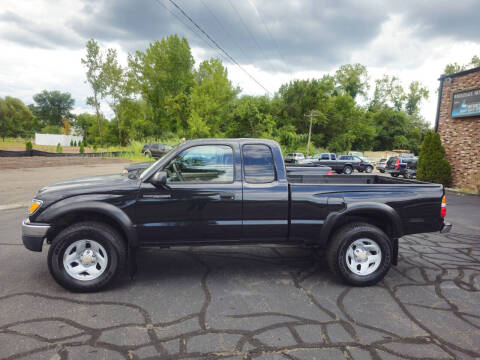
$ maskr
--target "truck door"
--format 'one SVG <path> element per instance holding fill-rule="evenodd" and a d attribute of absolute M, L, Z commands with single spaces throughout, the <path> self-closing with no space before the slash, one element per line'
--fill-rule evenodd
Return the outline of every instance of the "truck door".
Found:
<path fill-rule="evenodd" d="M 233 147 L 226 145 L 211 144 L 213 145 L 198 145 L 185 149 L 169 162 L 164 169 L 167 173 L 167 186 L 163 188 L 158 188 L 148 183 L 143 183 L 140 191 L 137 208 L 137 228 L 140 240 L 146 243 L 207 242 L 211 240 L 216 242 L 225 241 L 240 240 L 242 224 L 242 187 L 240 179 L 235 179 Z"/>
<path fill-rule="evenodd" d="M 286 180 L 278 178 L 274 160 L 272 150 L 268 145 L 262 144 L 245 144 L 242 146 L 243 168 L 243 221 L 242 240 L 249 242 L 267 242 L 286 241 L 288 229 L 288 184 Z"/>

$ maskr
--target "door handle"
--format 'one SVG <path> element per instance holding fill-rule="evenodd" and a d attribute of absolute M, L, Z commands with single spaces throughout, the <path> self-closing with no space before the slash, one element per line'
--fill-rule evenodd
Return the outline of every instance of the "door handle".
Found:
<path fill-rule="evenodd" d="M 221 194 L 220 197 L 221 200 L 233 200 L 235 199 L 235 195 L 232 193 L 229 193 L 225 194 Z"/>

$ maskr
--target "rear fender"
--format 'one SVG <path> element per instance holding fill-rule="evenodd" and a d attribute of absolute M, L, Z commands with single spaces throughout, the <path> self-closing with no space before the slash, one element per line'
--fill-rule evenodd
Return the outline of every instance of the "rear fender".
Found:
<path fill-rule="evenodd" d="M 358 217 L 356 218 L 366 217 L 384 219 L 388 219 L 389 224 L 391 227 L 391 234 L 388 235 L 393 239 L 398 239 L 403 235 L 401 219 L 397 212 L 387 204 L 371 202 L 358 202 L 360 203 L 347 204 L 346 209 L 339 212 L 333 212 L 328 215 L 322 228 L 319 241 L 321 246 L 327 245 L 329 239 L 338 226 L 347 222 L 349 217 Z"/>

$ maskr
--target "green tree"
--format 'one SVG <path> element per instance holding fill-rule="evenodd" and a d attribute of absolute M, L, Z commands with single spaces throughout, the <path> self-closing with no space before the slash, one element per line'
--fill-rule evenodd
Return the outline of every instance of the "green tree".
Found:
<path fill-rule="evenodd" d="M 358 64 L 347 64 L 343 65 L 336 71 L 335 76 L 335 81 L 337 86 L 343 93 L 347 93 L 354 99 L 359 95 L 366 96 L 369 88 L 368 79 L 368 73 L 367 69 L 364 65 Z"/>
<path fill-rule="evenodd" d="M 429 131 L 426 135 L 422 143 L 417 167 L 417 177 L 419 180 L 443 184 L 445 186 L 450 186 L 452 180 L 451 167 L 445 156 L 445 149 L 441 143 L 440 134 Z"/>
<path fill-rule="evenodd" d="M 94 96 L 87 97 L 87 104 L 94 107 L 98 126 L 98 132 L 101 144 L 102 142 L 101 117 L 100 110 L 100 102 L 103 95 L 106 91 L 106 84 L 103 71 L 104 61 L 103 55 L 98 44 L 94 39 L 89 39 L 86 44 L 86 57 L 81 59 L 82 64 L 86 67 L 86 81 L 90 86 Z"/>
<path fill-rule="evenodd" d="M 405 108 L 407 114 L 411 115 L 418 114 L 420 110 L 420 105 L 423 100 L 427 100 L 429 96 L 429 90 L 418 81 L 412 81 L 409 86 L 409 91 L 406 97 L 406 101 Z"/>
<path fill-rule="evenodd" d="M 375 80 L 375 88 L 372 101 L 371 100 L 370 107 L 372 108 L 376 108 L 388 106 L 393 106 L 397 110 L 401 110 L 406 99 L 406 95 L 404 90 L 400 83 L 399 79 L 394 76 L 385 75 L 380 79 Z"/>
<path fill-rule="evenodd" d="M 230 125 L 231 114 L 233 109 L 234 99 L 240 90 L 234 87 L 228 78 L 227 70 L 219 59 L 212 58 L 212 59 L 204 61 L 200 64 L 198 71 L 195 72 L 195 82 L 192 90 L 191 99 L 191 108 L 203 121 L 207 125 L 209 129 L 213 131 L 212 136 L 218 136 L 222 135 L 226 132 Z"/>
<path fill-rule="evenodd" d="M 75 101 L 69 92 L 61 92 L 57 90 L 50 91 L 44 90 L 42 92 L 32 96 L 35 103 L 31 108 L 33 115 L 37 117 L 41 122 L 42 126 L 53 125 L 58 127 L 62 126 L 62 118 L 71 118 L 72 116 L 70 112 L 73 108 Z"/>
<path fill-rule="evenodd" d="M 3 140 L 7 137 L 21 137 L 25 138 L 33 136 L 35 123 L 34 122 L 34 117 L 29 108 L 19 99 L 7 96 L 4 99 L 0 98 L 0 128 Z"/>
<path fill-rule="evenodd" d="M 83 154 L 85 150 L 84 147 L 84 143 L 82 142 L 81 141 L 79 151 L 82 155 Z"/>
<path fill-rule="evenodd" d="M 167 99 L 174 98 L 180 94 L 189 94 L 193 83 L 193 66 L 194 62 L 188 42 L 185 38 L 180 38 L 176 35 L 171 35 L 161 40 L 151 43 L 145 52 L 137 51 L 134 56 L 129 57 L 129 66 L 130 70 L 129 75 L 132 88 L 136 89 L 141 93 L 142 97 L 149 105 L 152 108 L 155 134 L 159 136 L 164 132 L 170 130 L 168 127 L 167 112 L 165 107 Z"/>
<path fill-rule="evenodd" d="M 109 105 L 115 115 L 115 120 L 117 135 L 117 142 L 121 143 L 120 125 L 121 121 L 119 117 L 118 107 L 122 99 L 128 95 L 129 89 L 127 85 L 127 80 L 125 75 L 125 71 L 118 62 L 116 49 L 108 48 L 105 61 L 102 66 L 102 71 L 104 83 L 104 88 L 102 96 L 106 98 Z"/>
<path fill-rule="evenodd" d="M 236 101 L 234 110 L 233 111 L 233 120 L 232 124 L 228 130 L 226 135 L 233 137 L 271 138 L 275 127 L 275 123 L 270 112 L 270 99 L 265 96 L 258 97 L 252 96 L 243 96 Z"/>

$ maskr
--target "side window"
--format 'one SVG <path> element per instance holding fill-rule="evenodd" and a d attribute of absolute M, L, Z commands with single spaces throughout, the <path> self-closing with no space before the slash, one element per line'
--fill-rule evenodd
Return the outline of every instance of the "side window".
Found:
<path fill-rule="evenodd" d="M 186 183 L 190 182 L 217 183 L 233 182 L 233 176 L 234 172 L 233 165 L 233 153 L 231 147 L 224 145 L 201 145 L 189 148 L 177 155 L 165 168 L 167 175 L 167 182 L 171 183 L 180 182 Z"/>
<path fill-rule="evenodd" d="M 321 154 L 321 159 L 324 160 L 329 160 L 329 154 Z"/>
<path fill-rule="evenodd" d="M 331 154 L 331 160 L 336 160 L 336 155 L 335 154 Z"/>
<path fill-rule="evenodd" d="M 276 178 L 273 156 L 269 147 L 265 145 L 244 145 L 242 149 L 244 164 L 244 177 L 246 182 L 253 183 L 268 183 L 273 182 Z"/>

